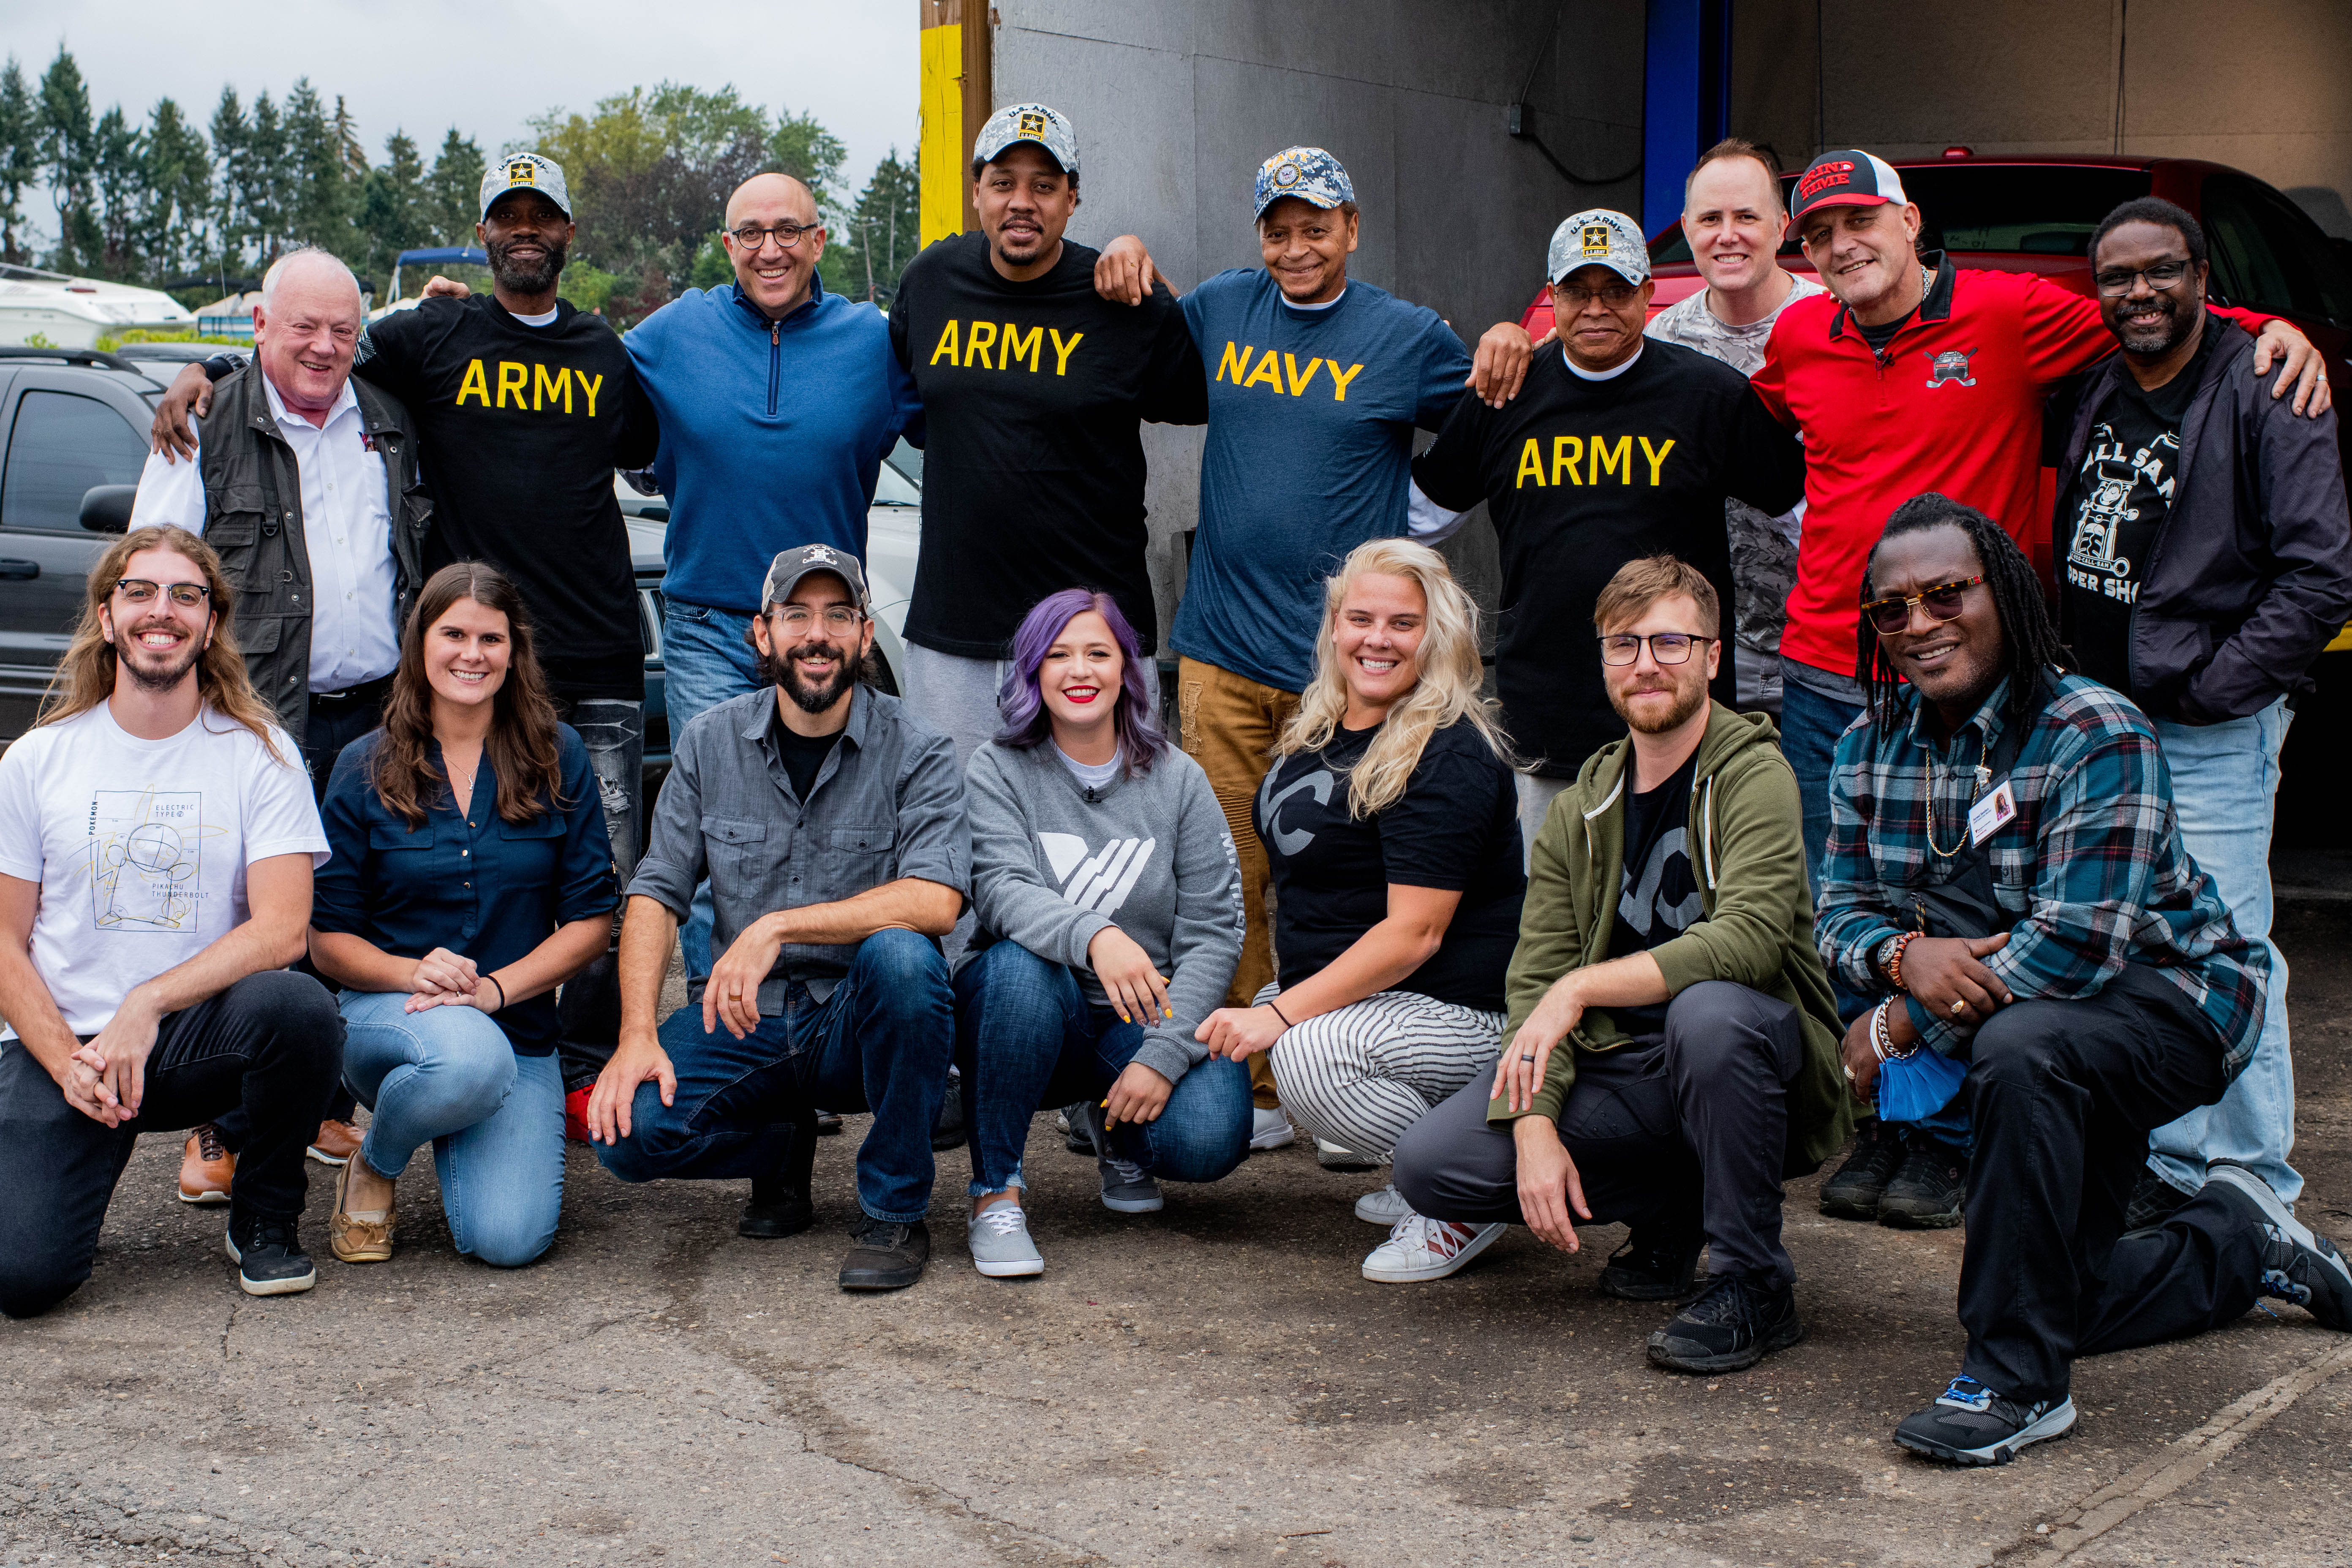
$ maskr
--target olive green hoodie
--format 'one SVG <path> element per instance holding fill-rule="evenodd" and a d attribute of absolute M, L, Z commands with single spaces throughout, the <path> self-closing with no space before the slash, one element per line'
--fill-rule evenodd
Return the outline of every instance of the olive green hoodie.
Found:
<path fill-rule="evenodd" d="M 1813 917 L 1805 873 L 1798 787 L 1769 716 L 1738 714 L 1713 703 L 1697 754 L 1687 823 L 1703 915 L 1684 932 L 1650 949 L 1673 994 L 1707 979 L 1736 982 L 1800 1008 L 1806 1058 L 1789 1088 L 1789 1170 L 1808 1170 L 1839 1150 L 1851 1130 L 1852 1110 L 1838 1050 L 1843 1029 L 1812 937 Z M 1507 1042 L 1561 974 L 1606 960 L 1621 888 L 1629 741 L 1620 740 L 1598 751 L 1555 801 L 1534 844 L 1519 939 L 1507 975 Z M 1628 1043 L 1608 1011 L 1589 1008 L 1570 1037 L 1576 1050 L 1554 1050 L 1529 1113 L 1557 1118 L 1575 1074 L 1576 1052 L 1611 1050 Z M 1490 1105 L 1490 1121 L 1514 1120 L 1505 1100 Z"/>

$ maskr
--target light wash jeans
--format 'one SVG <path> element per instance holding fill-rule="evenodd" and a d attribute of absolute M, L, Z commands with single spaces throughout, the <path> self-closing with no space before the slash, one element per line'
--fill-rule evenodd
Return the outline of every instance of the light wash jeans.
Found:
<path fill-rule="evenodd" d="M 2252 1056 L 2219 1103 L 2197 1109 L 2152 1132 L 2150 1165 L 2167 1183 L 2192 1194 L 2204 1184 L 2206 1163 L 2222 1157 L 2250 1166 L 2286 1202 L 2295 1201 L 2305 1183 L 2288 1162 L 2294 1135 L 2294 1086 L 2287 1006 L 2288 968 L 2281 952 L 2268 941 L 2274 910 L 2269 860 L 2281 752 L 2292 717 L 2282 699 L 2252 716 L 2202 727 L 2159 720 L 2153 721 L 2171 779 L 2182 838 L 2191 857 L 2210 876 L 2242 933 L 2268 944 L 2272 969 L 2261 1035 Z"/>
<path fill-rule="evenodd" d="M 339 1001 L 346 1029 L 342 1072 L 354 1095 L 374 1113 L 358 1156 L 380 1175 L 399 1177 L 418 1145 L 431 1142 L 448 1226 L 457 1251 L 499 1267 L 518 1267 L 540 1258 L 552 1242 L 558 1225 L 564 1173 L 563 1079 L 555 1056 L 518 1056 L 495 1021 L 467 1007 L 446 1006 L 405 1014 L 406 994 L 344 992 Z"/>
<path fill-rule="evenodd" d="M 663 633 L 666 712 L 673 743 L 690 720 L 724 701 L 761 689 L 756 651 L 749 640 L 751 616 L 673 599 L 666 601 Z M 687 973 L 697 978 L 709 975 L 713 963 L 710 947 L 714 910 L 707 880 L 698 885 L 679 939 Z"/>
<path fill-rule="evenodd" d="M 1573 784 L 1574 779 L 1544 777 L 1522 773 L 1515 775 L 1515 780 L 1523 855 L 1523 869 L 1531 868 L 1532 849 L 1555 799 Z"/>

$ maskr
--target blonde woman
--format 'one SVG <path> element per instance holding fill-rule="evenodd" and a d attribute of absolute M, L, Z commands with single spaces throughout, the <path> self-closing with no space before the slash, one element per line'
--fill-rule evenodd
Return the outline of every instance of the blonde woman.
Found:
<path fill-rule="evenodd" d="M 1356 548 L 1328 584 L 1314 678 L 1280 740 L 1254 807 L 1254 825 L 1269 855 L 1276 891 L 1279 979 L 1249 1007 L 1218 1009 L 1196 1033 L 1212 1055 L 1239 1059 L 1268 1050 L 1286 1108 L 1318 1138 L 1385 1163 L 1406 1128 L 1494 1063 L 1505 1018 L 1504 984 L 1526 887 L 1509 743 L 1482 688 L 1476 609 L 1434 550 L 1404 541 L 1383 539 Z M 1358 1202 L 1358 1217 L 1391 1226 L 1391 1239 L 1365 1260 L 1364 1276 L 1382 1281 L 1439 1278 L 1461 1267 L 1501 1233 L 1502 1226 L 1444 1224 L 1416 1215 L 1391 1184 Z"/>

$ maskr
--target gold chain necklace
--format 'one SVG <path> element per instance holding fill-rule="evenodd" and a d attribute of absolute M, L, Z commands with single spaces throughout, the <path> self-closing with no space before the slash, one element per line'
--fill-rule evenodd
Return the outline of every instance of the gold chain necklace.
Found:
<path fill-rule="evenodd" d="M 1926 834 L 1930 849 L 1938 858 L 1948 858 L 1959 852 L 1969 840 L 1965 812 L 1963 816 L 1962 835 L 1950 849 L 1945 849 L 1936 843 L 1933 829 L 1933 814 L 1936 805 L 1932 786 L 1925 812 Z M 1990 775 L 1985 761 L 1989 752 L 1990 734 L 1986 731 L 1980 742 L 1980 756 L 1975 771 L 1979 791 Z M 1934 775 L 1931 769 L 1931 787 Z"/>

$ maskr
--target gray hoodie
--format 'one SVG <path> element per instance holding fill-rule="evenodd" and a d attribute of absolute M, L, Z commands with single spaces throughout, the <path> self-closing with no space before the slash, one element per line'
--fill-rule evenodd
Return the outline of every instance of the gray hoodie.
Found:
<path fill-rule="evenodd" d="M 1222 1004 L 1240 956 L 1244 924 L 1237 859 L 1223 813 L 1200 765 L 1172 748 L 1162 752 L 1148 773 L 1088 790 L 1059 759 L 1049 742 L 1024 750 L 990 742 L 973 753 L 966 779 L 977 930 L 966 959 L 998 941 L 1013 941 L 1041 958 L 1073 969 L 1090 1002 L 1103 1005 L 1107 996 L 1090 969 L 1087 946 L 1098 931 L 1114 924 L 1139 945 L 1164 975 L 1173 1018 L 1151 1021 L 1135 1059 L 1175 1083 L 1206 1054 L 1192 1034 L 1203 1017 Z"/>

